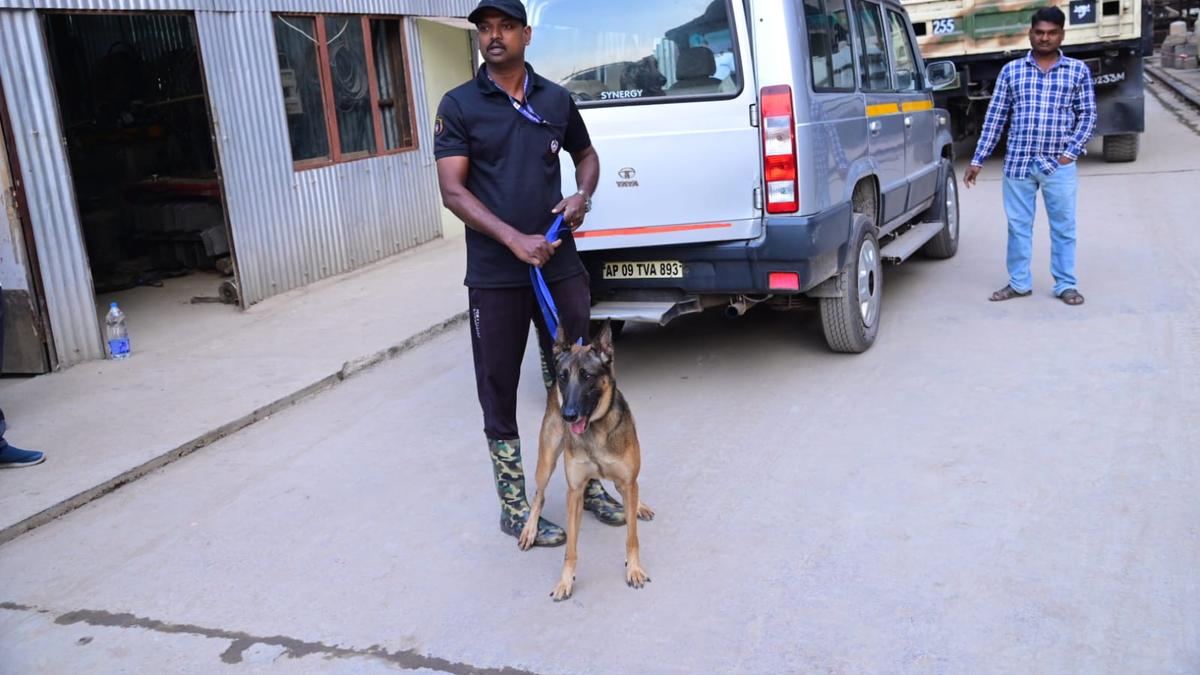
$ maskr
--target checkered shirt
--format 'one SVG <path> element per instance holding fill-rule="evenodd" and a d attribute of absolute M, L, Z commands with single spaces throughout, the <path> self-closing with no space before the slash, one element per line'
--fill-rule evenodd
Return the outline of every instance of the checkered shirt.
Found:
<path fill-rule="evenodd" d="M 1075 159 L 1086 152 L 1085 147 L 1094 130 L 1097 114 L 1094 90 L 1090 71 L 1082 61 L 1060 55 L 1059 61 L 1047 72 L 1040 71 L 1031 51 L 1026 57 L 1006 63 L 998 77 L 972 163 L 978 167 L 992 154 L 1006 124 L 1010 123 L 1004 167 L 1004 176 L 1023 180 L 1036 168 L 1048 176 L 1058 168 L 1058 157 L 1064 156 Z"/>

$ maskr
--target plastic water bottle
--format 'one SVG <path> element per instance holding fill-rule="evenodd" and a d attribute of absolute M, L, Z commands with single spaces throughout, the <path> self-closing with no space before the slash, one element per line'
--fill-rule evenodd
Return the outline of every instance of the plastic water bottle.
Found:
<path fill-rule="evenodd" d="M 110 354 L 112 359 L 121 360 L 129 358 L 131 354 L 130 343 L 124 314 L 119 308 L 117 302 L 112 302 L 106 317 L 107 337 Z"/>

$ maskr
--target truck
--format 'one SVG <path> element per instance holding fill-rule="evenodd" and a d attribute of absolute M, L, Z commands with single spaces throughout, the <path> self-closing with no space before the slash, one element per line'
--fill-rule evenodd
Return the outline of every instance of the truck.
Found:
<path fill-rule="evenodd" d="M 952 61 L 957 67 L 959 81 L 934 93 L 937 105 L 950 111 L 952 131 L 957 141 L 979 134 L 999 72 L 1006 63 L 1023 55 L 1029 48 L 1028 33 L 1033 12 L 1052 3 L 1042 0 L 1027 2 L 995 0 L 901 0 L 911 18 L 921 52 L 927 61 Z M 1151 0 L 1067 0 L 1060 5 L 1067 17 L 1063 53 L 1084 62 L 1090 69 L 1096 93 L 1098 116 L 1095 135 L 1102 137 L 1102 154 L 1108 162 L 1129 162 L 1137 159 L 1145 124 L 1142 56 L 1152 53 L 1153 21 Z"/>

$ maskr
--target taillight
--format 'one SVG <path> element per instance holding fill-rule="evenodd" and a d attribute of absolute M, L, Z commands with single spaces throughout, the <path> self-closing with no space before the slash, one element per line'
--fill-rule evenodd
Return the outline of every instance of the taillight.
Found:
<path fill-rule="evenodd" d="M 761 122 L 764 162 L 764 177 L 766 185 L 766 208 L 768 213 L 793 213 L 798 210 L 796 145 L 794 136 L 795 124 L 791 86 L 777 85 L 762 88 L 760 94 Z"/>
<path fill-rule="evenodd" d="M 768 284 L 769 290 L 783 290 L 800 291 L 800 285 L 799 274 L 795 272 L 769 272 Z"/>

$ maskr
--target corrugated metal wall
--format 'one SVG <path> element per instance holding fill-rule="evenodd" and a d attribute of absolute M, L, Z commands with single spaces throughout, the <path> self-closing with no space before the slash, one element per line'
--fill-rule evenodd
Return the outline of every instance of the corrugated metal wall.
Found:
<path fill-rule="evenodd" d="M 92 281 L 85 254 L 44 41 L 38 9 L 86 11 L 194 10 L 214 120 L 243 298 L 247 305 L 325 277 L 352 270 L 440 235 L 440 216 L 430 121 L 425 118 L 425 89 L 420 72 L 419 35 L 411 18 L 405 23 L 420 148 L 415 151 L 300 172 L 293 170 L 270 12 L 332 12 L 419 16 L 466 16 L 476 0 L 18 0 L 0 0 L 0 65 L 25 179 L 60 367 L 104 356 L 95 310 Z"/>
<path fill-rule="evenodd" d="M 26 11 L 0 11 L 0 77 L 3 81 L 27 198 L 29 212 L 41 269 L 57 359 L 64 366 L 104 356 L 96 312 L 92 279 L 86 256 L 59 119 L 55 96 L 38 12 Z"/>
<path fill-rule="evenodd" d="M 277 58 L 273 46 L 272 14 L 263 12 L 197 12 L 198 29 L 218 132 L 218 145 L 243 297 L 248 304 L 325 277 L 348 271 L 437 237 L 440 233 L 439 201 L 429 122 L 418 112 L 419 150 L 297 172 L 293 168 Z M 416 111 L 425 110 L 424 87 L 419 72 L 413 73 L 411 64 L 420 64 L 417 31 L 410 21 L 406 25 Z"/>

